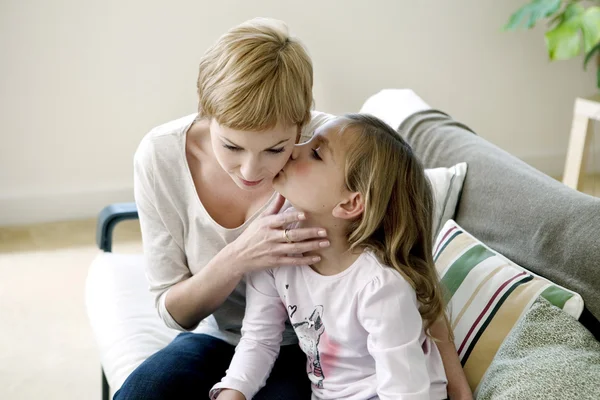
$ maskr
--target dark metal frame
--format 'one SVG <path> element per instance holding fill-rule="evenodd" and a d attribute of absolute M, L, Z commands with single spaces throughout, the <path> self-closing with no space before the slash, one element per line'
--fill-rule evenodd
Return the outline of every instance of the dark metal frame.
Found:
<path fill-rule="evenodd" d="M 111 252 L 112 250 L 113 232 L 116 225 L 120 222 L 133 219 L 138 219 L 138 212 L 135 203 L 115 203 L 104 208 L 100 213 L 98 217 L 96 236 L 97 247 L 104 252 Z M 102 370 L 102 400 L 109 400 L 110 392 L 110 388 L 103 369 Z"/>

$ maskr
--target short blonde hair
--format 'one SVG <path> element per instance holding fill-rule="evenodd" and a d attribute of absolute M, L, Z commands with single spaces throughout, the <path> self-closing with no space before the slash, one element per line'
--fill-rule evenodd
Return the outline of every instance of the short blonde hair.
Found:
<path fill-rule="evenodd" d="M 287 26 L 281 21 L 262 18 L 256 18 L 233 28 L 221 37 L 205 54 L 200 63 L 197 85 L 199 98 L 198 118 L 215 118 L 218 123 L 233 129 L 256 131 L 272 128 L 278 123 L 302 126 L 309 121 L 312 104 L 313 69 L 311 60 L 302 44 L 289 34 Z"/>

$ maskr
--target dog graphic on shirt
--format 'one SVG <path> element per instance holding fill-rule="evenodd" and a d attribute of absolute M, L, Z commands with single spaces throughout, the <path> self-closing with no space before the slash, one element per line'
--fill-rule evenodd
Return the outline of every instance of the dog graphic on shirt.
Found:
<path fill-rule="evenodd" d="M 319 304 L 309 317 L 298 323 L 294 323 L 293 326 L 299 339 L 300 347 L 307 356 L 309 367 L 308 376 L 311 382 L 318 388 L 323 388 L 323 383 L 324 377 L 320 360 L 320 355 L 318 347 L 320 339 L 325 330 L 322 319 L 323 311 L 323 307 Z"/>

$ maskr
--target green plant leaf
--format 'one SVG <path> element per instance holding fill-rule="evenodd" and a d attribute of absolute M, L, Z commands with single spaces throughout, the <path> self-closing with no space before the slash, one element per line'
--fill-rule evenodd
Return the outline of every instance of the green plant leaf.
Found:
<path fill-rule="evenodd" d="M 586 54 L 584 62 L 584 70 L 587 70 L 587 65 L 594 55 L 595 53 L 600 52 L 600 42 L 599 42 Z"/>
<path fill-rule="evenodd" d="M 550 30 L 555 28 L 566 21 L 570 20 L 579 16 L 584 13 L 585 9 L 584 7 L 577 3 L 571 3 L 566 6 L 564 11 L 558 14 L 548 22 L 549 30 Z"/>
<path fill-rule="evenodd" d="M 600 88 L 600 67 L 598 67 L 597 72 L 597 86 L 599 90 Z"/>
<path fill-rule="evenodd" d="M 589 7 L 581 16 L 581 27 L 583 35 L 584 49 L 586 54 L 590 52 L 600 41 L 600 7 Z"/>
<path fill-rule="evenodd" d="M 577 3 L 570 3 L 565 9 L 564 13 L 561 14 L 563 17 L 562 21 L 568 20 L 576 17 L 584 13 L 585 11 L 585 7 Z"/>
<path fill-rule="evenodd" d="M 560 24 L 545 34 L 546 43 L 550 59 L 551 60 L 564 60 L 572 58 L 576 56 L 580 53 L 581 49 L 580 25 L 578 19 L 571 19 Z"/>
<path fill-rule="evenodd" d="M 532 28 L 540 20 L 549 17 L 561 9 L 562 0 L 532 0 L 531 2 L 525 5 L 512 14 L 507 24 L 504 26 L 503 30 L 515 30 L 520 26 L 525 17 L 529 17 L 526 24 L 526 28 Z"/>
<path fill-rule="evenodd" d="M 572 58 L 578 55 L 581 50 L 581 37 L 580 32 L 582 29 L 582 19 L 586 11 L 584 7 L 579 4 L 570 3 L 560 15 L 559 23 L 545 34 L 547 48 L 550 60 L 563 60 Z"/>

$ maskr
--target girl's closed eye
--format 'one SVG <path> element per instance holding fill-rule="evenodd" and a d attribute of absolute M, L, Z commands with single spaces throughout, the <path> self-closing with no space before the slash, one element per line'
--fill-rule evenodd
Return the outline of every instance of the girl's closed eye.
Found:
<path fill-rule="evenodd" d="M 312 157 L 317 160 L 322 160 L 322 159 L 318 153 L 317 149 L 312 149 Z"/>
<path fill-rule="evenodd" d="M 272 149 L 268 149 L 267 152 L 273 154 L 277 154 L 282 153 L 285 149 L 285 147 L 281 147 L 283 148 Z"/>

